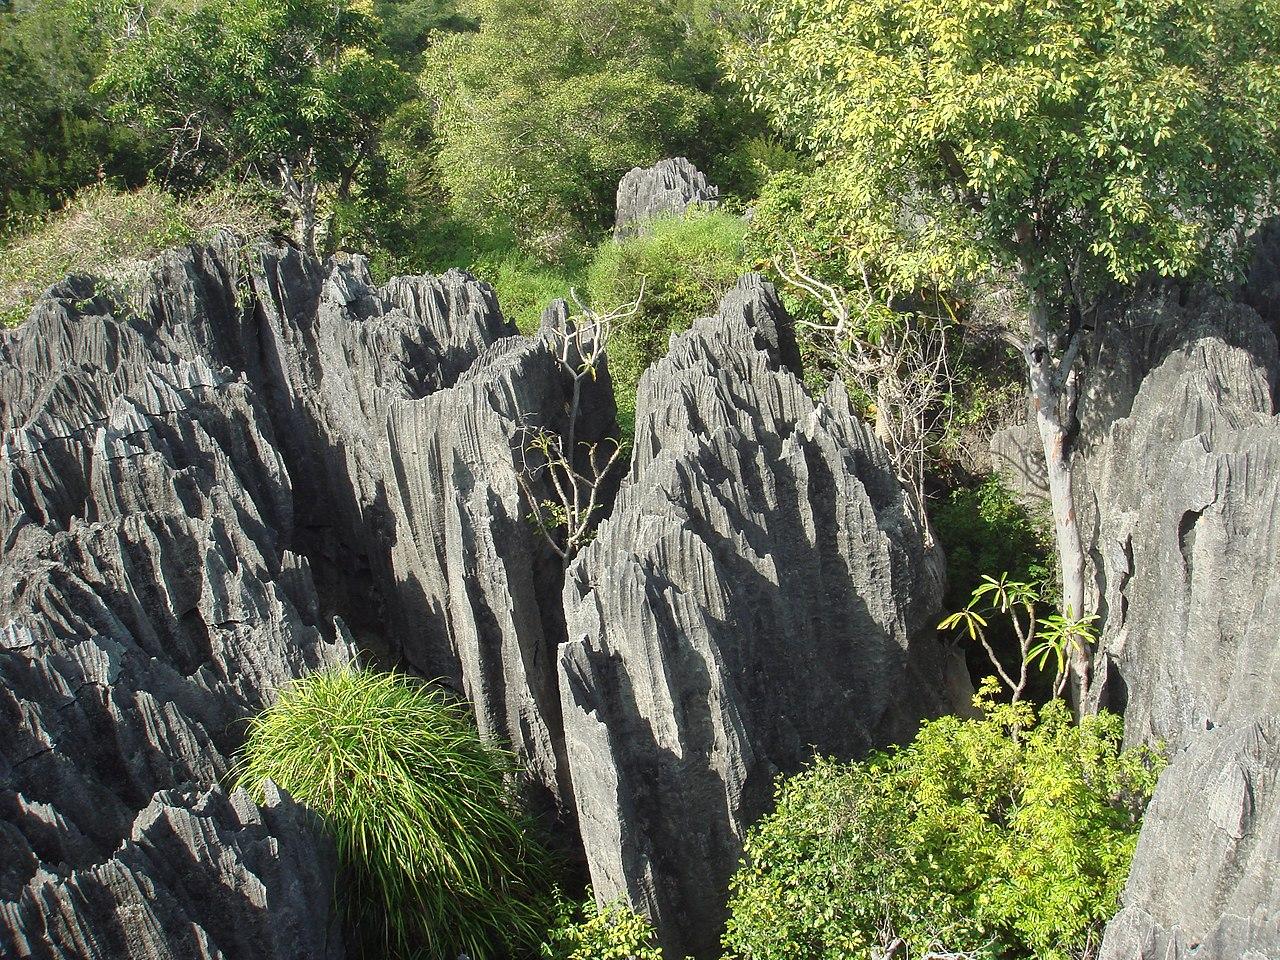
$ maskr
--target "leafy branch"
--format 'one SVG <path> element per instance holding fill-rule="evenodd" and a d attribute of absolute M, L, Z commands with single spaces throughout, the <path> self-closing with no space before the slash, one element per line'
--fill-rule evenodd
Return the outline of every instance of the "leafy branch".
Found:
<path fill-rule="evenodd" d="M 1092 625 L 1097 616 L 1074 618 L 1069 607 L 1066 613 L 1037 617 L 1037 606 L 1046 600 L 1040 586 L 1023 581 L 1010 580 L 1006 572 L 997 579 L 985 574 L 964 608 L 945 617 L 938 625 L 938 629 L 965 633 L 970 640 L 980 643 L 1004 685 L 1010 690 L 1012 702 L 1016 703 L 1025 694 L 1031 665 L 1043 671 L 1052 658 L 1055 666 L 1054 697 L 1061 697 L 1070 673 L 1070 661 L 1073 650 L 1088 649 L 1097 639 Z M 1008 617 L 1018 640 L 1020 657 L 1016 677 L 1001 661 L 987 637 L 988 619 L 995 612 Z"/>

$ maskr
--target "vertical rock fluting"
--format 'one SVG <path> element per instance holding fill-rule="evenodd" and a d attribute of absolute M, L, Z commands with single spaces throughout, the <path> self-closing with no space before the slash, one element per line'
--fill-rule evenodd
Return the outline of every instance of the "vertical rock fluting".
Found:
<path fill-rule="evenodd" d="M 1091 697 L 1124 713 L 1128 741 L 1164 744 L 1173 755 L 1147 812 L 1119 914 L 1108 927 L 1102 951 L 1105 960 L 1240 960 L 1280 956 L 1280 890 L 1273 881 L 1280 868 L 1280 643 L 1280 422 L 1272 414 L 1277 349 L 1269 331 L 1249 309 L 1210 301 L 1208 312 L 1184 318 L 1182 338 L 1145 377 L 1125 412 L 1087 451 L 1076 466 L 1092 499 L 1084 505 L 1096 599 L 1104 625 Z"/>
<path fill-rule="evenodd" d="M 569 641 L 560 651 L 560 680 L 568 758 L 595 894 L 604 900 L 623 895 L 652 916 L 670 956 L 715 954 L 729 877 L 739 858 L 745 829 L 768 805 L 776 773 L 796 770 L 815 751 L 850 756 L 911 736 L 920 719 L 943 708 L 941 653 L 932 640 L 912 639 L 934 614 L 941 594 L 938 558 L 929 555 L 884 453 L 837 387 L 815 403 L 784 363 L 792 355 L 776 294 L 758 278 L 748 277 L 725 299 L 718 317 L 699 320 L 641 380 L 633 464 L 611 517 L 569 570 L 564 592 Z"/>
<path fill-rule="evenodd" d="M 473 703 L 482 733 L 498 735 L 513 745 L 533 776 L 571 811 L 571 794 L 564 758 L 554 652 L 564 638 L 561 562 L 529 519 L 517 477 L 536 462 L 526 449 L 538 428 L 567 437 L 570 381 L 545 330 L 540 337 L 514 337 L 491 346 L 455 385 L 424 398 L 396 402 L 389 413 L 385 456 L 390 470 L 389 501 L 398 526 L 392 562 L 397 588 L 412 624 L 403 638 L 405 658 L 426 675 L 450 675 Z M 617 434 L 608 371 L 587 381 L 577 432 L 578 443 L 600 443 Z M 553 496 L 543 480 L 529 477 L 533 487 Z M 609 508 L 608 490 L 601 507 Z"/>
<path fill-rule="evenodd" d="M 653 220 L 666 216 L 679 216 L 694 204 L 710 210 L 719 203 L 719 189 L 709 183 L 705 175 L 685 157 L 664 160 L 647 168 L 635 167 L 622 177 L 617 191 L 614 236 L 620 240 L 644 234 Z"/>
<path fill-rule="evenodd" d="M 28 323 L 0 340 L 0 399 L 3 553 L 0 559 L 0 712 L 7 732 L 0 745 L 0 952 L 7 956 L 120 958 L 181 957 L 341 957 L 343 947 L 324 894 L 333 884 L 332 854 L 287 799 L 257 813 L 241 795 L 228 798 L 219 786 L 248 716 L 265 706 L 279 685 L 299 674 L 347 659 L 348 643 L 319 616 L 308 564 L 287 548 L 292 527 L 292 488 L 274 444 L 272 427 L 253 388 L 224 363 L 250 351 L 231 271 L 219 250 L 191 250 L 162 257 L 138 312 L 115 305 L 83 280 L 69 280 L 38 305 Z M 298 928 L 290 939 L 270 933 L 290 924 Z"/>
<path fill-rule="evenodd" d="M 282 457 L 293 479 L 298 501 L 298 545 L 314 565 L 327 611 L 343 613 L 358 640 L 393 660 L 402 653 L 402 635 L 416 626 L 401 605 L 390 560 L 397 522 L 387 503 L 387 416 L 395 401 L 421 398 L 452 385 L 489 345 L 516 332 L 501 315 L 491 289 L 456 269 L 440 277 L 403 277 L 375 289 L 361 257 L 344 258 L 323 264 L 290 248 L 255 249 L 249 277 L 261 344 L 261 376 Z"/>
<path fill-rule="evenodd" d="M 1 533 L 0 711 L 13 733 L 0 747 L 0 948 L 5 956 L 333 958 L 344 953 L 331 911 L 333 853 L 296 806 L 276 796 L 262 810 L 220 787 L 250 717 L 289 679 L 349 659 L 353 644 L 335 613 L 345 613 L 365 647 L 456 681 L 474 700 L 484 729 L 514 744 L 553 791 L 561 785 L 553 649 L 562 632 L 559 564 L 546 565 L 513 491 L 518 424 L 563 425 L 566 383 L 545 342 L 513 339 L 489 288 L 458 272 L 373 285 L 359 257 L 319 263 L 285 247 L 240 247 L 229 239 L 160 256 L 127 308 L 96 291 L 90 280 L 70 280 L 40 304 L 29 322 L 0 341 Z M 415 551 L 443 545 L 435 567 L 417 562 Z M 611 407 L 593 395 L 597 425 L 610 420 Z M 428 500 L 415 499 L 428 473 Z"/>
<path fill-rule="evenodd" d="M 1280 429 L 1272 416 L 1272 382 L 1275 347 L 1248 350 L 1231 344 L 1210 327 L 1176 348 L 1145 378 L 1129 410 L 1076 465 L 1090 502 L 1081 504 L 1098 611 L 1104 626 L 1092 696 L 1125 712 L 1127 739 L 1181 747 L 1188 737 L 1211 726 L 1254 719 L 1280 709 L 1280 649 L 1274 640 L 1280 623 L 1280 490 L 1275 481 L 1280 464 Z"/>

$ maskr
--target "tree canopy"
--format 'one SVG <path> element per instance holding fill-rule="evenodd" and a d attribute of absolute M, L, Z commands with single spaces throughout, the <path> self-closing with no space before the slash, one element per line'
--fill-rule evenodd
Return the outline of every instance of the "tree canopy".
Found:
<path fill-rule="evenodd" d="M 730 55 L 733 71 L 761 107 L 824 162 L 807 198 L 812 212 L 836 217 L 835 230 L 851 266 L 876 265 L 895 288 L 910 288 L 939 275 L 969 275 L 996 266 L 1030 270 L 1027 280 L 1057 294 L 1068 279 L 1083 288 L 1110 280 L 1128 281 L 1148 271 L 1184 275 L 1231 239 L 1227 230 L 1248 219 L 1280 172 L 1280 6 L 1273 0 L 1048 0 L 1031 4 L 1008 0 L 748 0 L 752 41 L 740 41 Z"/>
<path fill-rule="evenodd" d="M 359 167 L 368 159 L 384 119 L 409 93 L 408 81 L 394 63 L 377 53 L 377 21 L 357 5 L 316 0 L 210 0 L 190 9 L 162 8 L 139 19 L 135 10 L 124 5 L 114 6 L 104 21 L 110 25 L 109 56 L 96 84 L 112 99 L 114 115 L 162 135 L 169 145 L 169 168 L 174 175 L 202 179 L 215 170 L 256 171 L 277 179 L 298 218 L 304 246 L 313 247 L 317 188 L 320 183 L 336 184 L 340 194 L 346 194 Z"/>

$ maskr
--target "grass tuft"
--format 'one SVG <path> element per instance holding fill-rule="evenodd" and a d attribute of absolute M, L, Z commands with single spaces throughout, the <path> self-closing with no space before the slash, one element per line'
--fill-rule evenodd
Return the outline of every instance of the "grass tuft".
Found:
<path fill-rule="evenodd" d="M 249 734 L 235 771 L 236 781 L 260 801 L 268 778 L 322 816 L 334 836 L 347 879 L 340 903 L 369 957 L 455 957 L 464 952 L 474 960 L 512 955 L 538 941 L 548 922 L 548 857 L 532 836 L 511 789 L 517 770 L 513 756 L 479 738 L 467 708 L 442 691 L 403 675 L 346 667 L 310 675 L 284 688 L 276 704 L 250 722 Z"/>

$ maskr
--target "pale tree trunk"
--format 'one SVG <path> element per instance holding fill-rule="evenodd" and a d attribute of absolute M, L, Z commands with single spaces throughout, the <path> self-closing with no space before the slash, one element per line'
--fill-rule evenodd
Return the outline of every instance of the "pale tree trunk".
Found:
<path fill-rule="evenodd" d="M 304 251 L 311 256 L 317 255 L 316 242 L 319 184 L 315 175 L 314 151 L 310 151 L 302 161 L 294 163 L 284 157 L 279 158 L 279 169 L 283 188 L 290 211 L 294 219 L 294 232 Z"/>
<path fill-rule="evenodd" d="M 1076 373 L 1074 367 L 1079 335 L 1077 330 L 1060 361 L 1056 363 L 1049 345 L 1049 321 L 1047 304 L 1042 292 L 1031 290 L 1029 336 L 1022 349 L 1028 368 L 1030 390 L 1046 464 L 1046 475 L 1060 565 L 1063 615 L 1070 619 L 1084 617 L 1085 559 L 1081 534 L 1076 515 L 1070 452 L 1068 448 L 1069 428 L 1064 416 L 1070 416 L 1070 395 L 1074 392 Z M 1082 641 L 1074 641 L 1069 651 L 1072 703 L 1079 710 L 1090 679 L 1092 653 Z"/>

